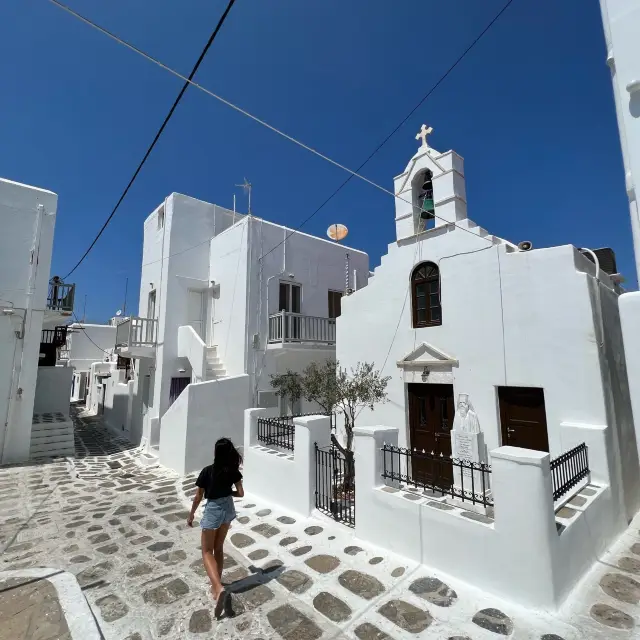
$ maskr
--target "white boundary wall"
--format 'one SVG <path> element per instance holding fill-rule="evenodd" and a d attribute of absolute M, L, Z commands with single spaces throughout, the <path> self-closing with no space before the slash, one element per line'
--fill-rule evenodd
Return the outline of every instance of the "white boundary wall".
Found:
<path fill-rule="evenodd" d="M 461 516 L 459 512 L 437 510 L 423 502 L 407 500 L 402 494 L 384 491 L 382 445 L 397 445 L 399 429 L 386 427 L 361 427 L 354 430 L 356 442 L 356 537 L 439 570 L 522 605 L 555 611 L 575 585 L 614 538 L 624 530 L 625 523 L 614 515 L 621 512 L 612 496 L 610 470 L 616 467 L 606 458 L 608 428 L 583 428 L 579 425 L 562 425 L 567 441 L 587 442 L 593 479 L 604 486 L 583 512 L 561 532 L 556 529 L 549 454 L 513 447 L 499 447 L 491 452 L 491 484 L 495 506 L 494 524 L 484 524 Z"/>
<path fill-rule="evenodd" d="M 73 370 L 69 367 L 47 366 L 42 366 L 38 368 L 33 413 L 35 414 L 50 413 L 61 413 L 68 417 L 70 410 L 70 401 L 69 399 L 73 374 Z"/>
<path fill-rule="evenodd" d="M 622 295 L 618 300 L 624 347 L 628 380 L 632 407 L 638 455 L 640 460 L 640 330 L 640 292 L 631 292 Z"/>
<path fill-rule="evenodd" d="M 185 474 L 201 469 L 213 462 L 215 442 L 222 437 L 230 438 L 236 446 L 241 445 L 243 437 L 243 413 L 249 403 L 249 375 L 239 375 L 203 382 L 189 384 L 171 406 L 162 418 L 159 434 L 160 452 L 160 463 L 180 474 Z"/>
<path fill-rule="evenodd" d="M 253 408 L 245 410 L 244 461 L 243 473 L 245 485 L 251 494 L 267 502 L 277 505 L 290 512 L 308 517 L 315 507 L 316 472 L 315 457 L 315 444 L 321 447 L 329 445 L 331 429 L 329 416 L 308 416 L 294 419 L 295 435 L 293 454 L 279 455 L 281 452 L 261 446 L 258 440 L 258 418 L 272 417 L 272 413 L 266 409 Z"/>

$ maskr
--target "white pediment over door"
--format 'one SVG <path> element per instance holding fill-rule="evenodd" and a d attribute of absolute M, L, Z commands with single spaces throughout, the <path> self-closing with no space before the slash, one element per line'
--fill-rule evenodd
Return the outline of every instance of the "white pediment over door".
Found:
<path fill-rule="evenodd" d="M 453 376 L 452 367 L 458 365 L 458 360 L 449 354 L 431 344 L 423 342 L 415 349 L 409 353 L 401 360 L 397 362 L 397 366 L 403 370 L 403 377 L 406 382 L 453 383 Z"/>

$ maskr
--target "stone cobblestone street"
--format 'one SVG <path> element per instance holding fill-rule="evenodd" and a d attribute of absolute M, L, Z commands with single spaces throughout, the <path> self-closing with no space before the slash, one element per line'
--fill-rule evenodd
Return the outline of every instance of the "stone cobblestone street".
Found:
<path fill-rule="evenodd" d="M 224 579 L 232 593 L 234 616 L 216 621 L 199 550 L 199 527 L 188 528 L 185 523 L 194 489 L 194 473 L 184 479 L 156 465 L 145 466 L 139 451 L 107 434 L 99 417 L 84 417 L 75 415 L 76 459 L 0 468 L 0 531 L 1 571 L 43 567 L 74 573 L 106 640 L 193 639 L 197 638 L 314 640 L 322 639 L 395 640 L 407 638 L 450 640 L 493 640 L 505 637 L 536 640 L 575 640 L 587 638 L 635 638 L 640 620 L 640 537 L 637 519 L 607 558 L 601 560 L 577 593 L 556 616 L 524 610 L 418 565 L 356 541 L 352 530 L 325 518 L 300 519 L 252 499 L 250 493 L 237 503 L 238 517 L 227 539 Z M 45 640 L 70 637 L 52 589 L 45 580 L 16 588 L 14 583 L 0 582 L 0 640 Z M 49 626 L 34 623 L 40 616 L 46 618 Z"/>

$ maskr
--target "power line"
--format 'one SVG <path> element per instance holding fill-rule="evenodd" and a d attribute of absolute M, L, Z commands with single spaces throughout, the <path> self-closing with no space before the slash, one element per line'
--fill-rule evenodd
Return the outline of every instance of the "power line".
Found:
<path fill-rule="evenodd" d="M 315 149 L 293 137 L 199 84 L 193 81 L 116 35 L 67 7 L 57 0 L 48 0 L 58 7 L 62 8 L 75 17 L 172 74 L 176 76 L 238 112 L 244 115 L 288 140 L 350 174 L 350 178 L 356 177 L 395 198 L 411 203 L 393 192 L 352 170 Z M 417 109 L 449 74 L 507 9 L 512 4 L 513 0 L 509 0 L 501 10 L 436 84 L 414 109 L 379 146 L 364 163 L 368 162 L 371 158 Z M 288 237 L 294 234 L 338 192 L 348 183 L 347 179 L 316 211 L 295 230 Z M 475 236 L 472 231 L 434 215 L 434 217 Z M 287 238 L 271 249 L 269 253 L 285 242 Z M 488 242 L 493 242 L 487 238 L 483 238 Z"/>
<path fill-rule="evenodd" d="M 69 277 L 85 259 L 103 233 L 118 209 L 137 177 L 160 137 L 187 89 L 199 67 L 225 21 L 230 11 L 236 0 L 229 0 L 228 4 L 193 68 L 180 91 L 167 115 L 149 147 L 115 206 L 98 233 L 88 248 L 80 259 L 67 275 L 63 279 Z M 48 0 L 52 3 L 88 23 L 89 21 L 83 18 L 61 3 L 56 0 Z"/>
<path fill-rule="evenodd" d="M 358 173 L 414 114 L 466 56 L 480 40 L 492 27 L 511 4 L 514 0 L 508 0 L 506 4 L 502 8 L 485 28 L 472 42 L 413 108 L 367 157 L 361 165 L 354 172 Z M 336 196 L 353 178 L 355 174 L 351 173 L 335 190 L 295 229 L 282 242 L 271 249 L 263 258 L 284 243 L 292 235 L 298 231 L 306 224 Z"/>
<path fill-rule="evenodd" d="M 82 330 L 89 341 L 101 351 L 106 354 L 111 355 L 111 352 L 108 351 L 97 345 L 89 335 L 84 325 L 78 318 L 74 311 L 72 312 L 77 324 L 81 326 L 77 327 Z"/>

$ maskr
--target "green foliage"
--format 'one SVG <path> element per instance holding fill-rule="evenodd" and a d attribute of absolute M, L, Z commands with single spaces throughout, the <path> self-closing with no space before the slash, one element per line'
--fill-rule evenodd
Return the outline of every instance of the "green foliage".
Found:
<path fill-rule="evenodd" d="M 347 451 L 352 451 L 353 433 L 356 419 L 362 409 L 366 408 L 373 409 L 375 404 L 387 402 L 386 388 L 390 377 L 382 377 L 379 371 L 375 369 L 373 363 L 358 363 L 356 367 L 350 370 L 340 367 L 338 361 L 328 360 L 321 364 L 312 363 L 300 374 L 289 371 L 284 374 L 271 376 L 271 383 L 277 395 L 286 396 L 293 400 L 304 399 L 315 402 L 327 413 L 338 411 L 344 415 Z"/>

